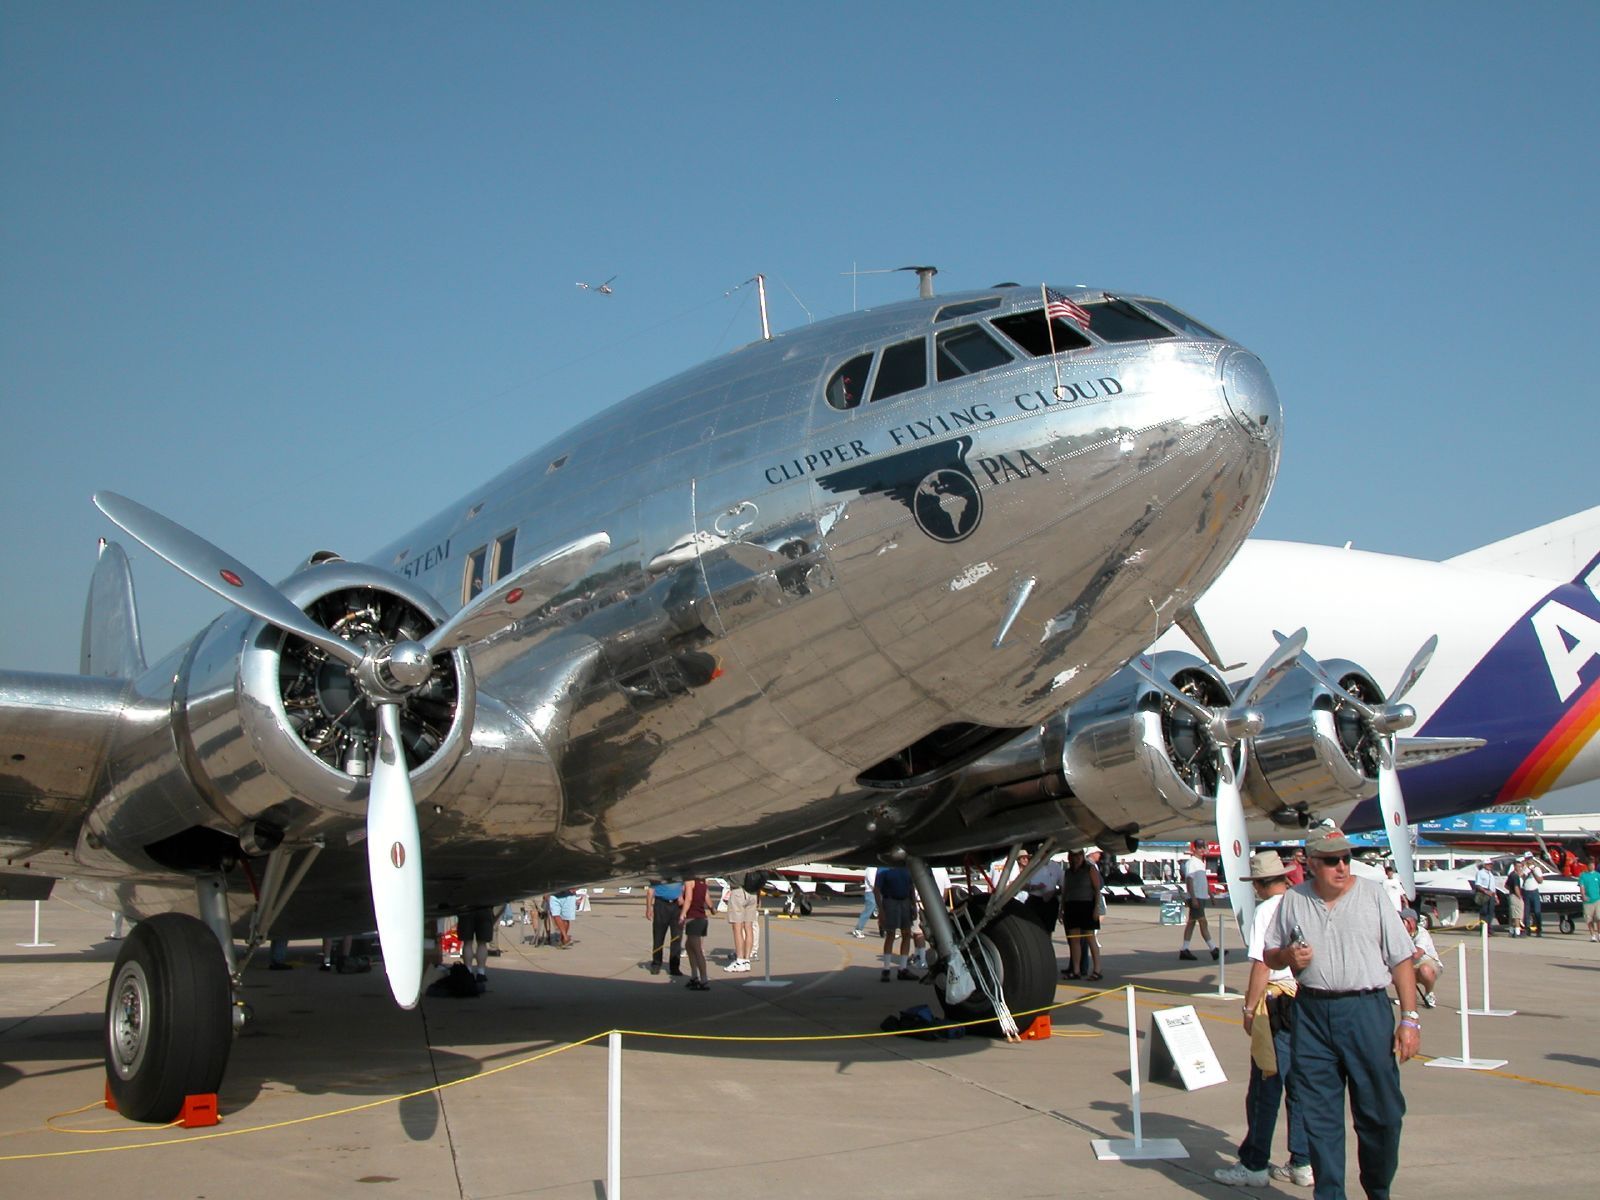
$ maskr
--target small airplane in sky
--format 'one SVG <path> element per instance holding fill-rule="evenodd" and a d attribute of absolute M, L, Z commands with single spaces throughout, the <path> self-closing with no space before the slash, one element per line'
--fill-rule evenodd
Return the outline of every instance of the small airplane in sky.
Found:
<path fill-rule="evenodd" d="M 582 281 L 576 283 L 577 287 L 584 290 L 591 290 L 599 294 L 608 295 L 613 294 L 614 290 L 611 285 L 618 276 L 614 275 L 600 284 L 592 284 Z"/>
<path fill-rule="evenodd" d="M 1410 711 L 1345 665 L 1308 659 L 1309 632 L 1272 644 L 1269 630 L 1308 624 L 1357 594 L 1346 576 L 1301 587 L 1306 615 L 1211 604 L 1208 594 L 1255 525 L 1278 466 L 1282 406 L 1259 358 L 1162 300 L 1087 288 L 1064 289 L 1079 317 L 1048 316 L 1045 288 L 1005 285 L 846 315 L 754 342 L 600 411 L 360 561 L 320 548 L 277 585 L 174 521 L 110 492 L 94 498 L 110 521 L 228 603 L 223 615 L 151 665 L 144 653 L 126 553 L 105 544 L 91 583 L 78 675 L 0 671 L 0 888 L 30 899 L 65 877 L 138 922 L 114 965 L 106 1006 L 107 1080 L 121 1112 L 136 1120 L 169 1121 L 187 1095 L 217 1091 L 240 1008 L 236 943 L 378 929 L 391 992 L 407 1008 L 420 997 L 424 919 L 526 895 L 623 878 L 722 875 L 780 862 L 906 863 L 937 955 L 931 977 L 949 1013 L 998 1019 L 1050 1003 L 1057 977 L 1048 932 L 1008 900 L 1027 878 L 1019 871 L 989 902 L 946 909 L 934 867 L 1092 843 L 1122 851 L 1149 837 L 1262 833 L 1349 812 L 1379 789 L 1384 761 L 1405 765 Z M 1411 611 L 1403 591 L 1362 576 L 1359 596 L 1391 598 L 1381 616 L 1411 637 L 1438 617 L 1441 664 L 1454 647 L 1449 612 Z M 1227 683 L 1197 603 L 1229 647 L 1228 618 L 1244 622 L 1264 663 L 1241 689 Z M 1174 622 L 1209 650 L 1143 653 Z M 1397 689 L 1422 706 L 1434 686 L 1413 658 Z M 1484 733 L 1457 736 L 1440 711 L 1435 756 L 1471 748 Z M 1332 653 L 1371 628 L 1330 622 L 1314 635 Z M 1563 687 L 1589 660 L 1557 652 Z"/>

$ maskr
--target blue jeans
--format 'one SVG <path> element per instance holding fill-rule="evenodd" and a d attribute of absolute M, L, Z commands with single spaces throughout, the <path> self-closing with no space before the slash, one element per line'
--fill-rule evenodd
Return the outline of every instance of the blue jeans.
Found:
<path fill-rule="evenodd" d="M 1293 1021 L 1291 1086 L 1305 1126 L 1315 1178 L 1314 1200 L 1345 1200 L 1345 1103 L 1347 1091 L 1358 1144 L 1360 1184 L 1369 1200 L 1389 1200 L 1392 1181 L 1398 1166 L 1401 1129 L 1405 1108 L 1393 1046 L 1395 1020 L 1386 990 L 1332 999 L 1308 997 L 1303 990 L 1296 1000 Z"/>
<path fill-rule="evenodd" d="M 1529 932 L 1536 932 L 1542 935 L 1542 898 L 1539 892 L 1529 889 L 1524 892 L 1524 922 Z"/>
<path fill-rule="evenodd" d="M 875 915 L 877 911 L 877 902 L 875 893 L 869 890 L 864 895 L 863 907 L 855 926 L 855 930 L 859 932 L 864 930 L 867 924 Z"/>
<path fill-rule="evenodd" d="M 1280 1101 L 1287 1095 L 1289 1164 L 1295 1167 L 1310 1162 L 1309 1146 L 1297 1094 L 1288 1077 L 1292 1066 L 1292 1032 L 1285 1027 L 1272 1036 L 1277 1062 L 1277 1073 L 1266 1077 L 1252 1059 L 1246 1097 L 1247 1133 L 1238 1148 L 1240 1163 L 1252 1170 L 1263 1170 L 1269 1166 Z M 1268 1020 L 1263 1013 L 1257 1020 Z"/>

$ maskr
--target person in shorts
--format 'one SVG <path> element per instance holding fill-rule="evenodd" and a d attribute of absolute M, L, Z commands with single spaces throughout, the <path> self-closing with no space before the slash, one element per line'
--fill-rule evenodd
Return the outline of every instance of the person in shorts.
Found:
<path fill-rule="evenodd" d="M 1439 978 L 1444 970 L 1444 965 L 1430 932 L 1421 924 L 1417 912 L 1409 906 L 1400 910 L 1400 915 L 1415 945 L 1413 963 L 1419 1000 L 1423 1007 L 1432 1008 L 1436 1007 L 1435 989 Z"/>
<path fill-rule="evenodd" d="M 906 867 L 885 867 L 878 870 L 874 885 L 878 903 L 879 917 L 884 936 L 881 982 L 889 982 L 896 967 L 901 980 L 913 980 L 917 976 L 909 969 L 908 962 L 912 941 L 912 928 L 916 918 L 916 905 L 910 872 Z M 900 939 L 899 955 L 894 955 L 893 946 L 897 933 Z"/>
<path fill-rule="evenodd" d="M 1583 913 L 1591 942 L 1600 942 L 1600 868 L 1600 860 L 1590 859 L 1583 864 L 1585 868 L 1577 877 L 1583 901 Z"/>
<path fill-rule="evenodd" d="M 709 893 L 707 882 L 703 877 L 686 878 L 680 900 L 680 912 L 691 976 L 687 985 L 688 990 L 703 991 L 709 990 L 708 969 L 703 943 L 708 931 Z"/>
<path fill-rule="evenodd" d="M 732 934 L 734 959 L 723 968 L 730 973 L 748 973 L 751 969 L 753 929 L 761 880 L 752 871 L 728 891 L 727 918 Z"/>
<path fill-rule="evenodd" d="M 556 944 L 563 948 L 570 948 L 572 944 L 571 925 L 577 915 L 577 894 L 575 890 L 569 889 L 552 894 L 549 898 L 549 912 L 555 928 Z"/>
<path fill-rule="evenodd" d="M 1099 905 L 1101 894 L 1101 881 L 1098 868 L 1088 860 L 1083 849 L 1070 850 L 1061 893 L 1062 924 L 1068 940 L 1068 966 L 1061 971 L 1064 979 L 1102 980 L 1097 932 L 1100 926 Z"/>
<path fill-rule="evenodd" d="M 1186 895 L 1187 917 L 1183 932 L 1179 958 L 1186 961 L 1194 961 L 1198 958 L 1191 950 L 1192 935 L 1197 925 L 1213 961 L 1219 959 L 1220 949 L 1213 943 L 1208 924 L 1206 910 L 1210 895 L 1210 885 L 1204 855 L 1207 847 L 1204 841 L 1196 841 L 1190 844 L 1191 854 L 1184 864 L 1182 874 Z"/>
<path fill-rule="evenodd" d="M 462 962 L 472 966 L 475 982 L 480 993 L 487 990 L 486 964 L 490 946 L 495 936 L 496 921 L 494 908 L 487 906 L 475 906 L 458 912 L 457 927 L 462 943 L 461 956 Z"/>

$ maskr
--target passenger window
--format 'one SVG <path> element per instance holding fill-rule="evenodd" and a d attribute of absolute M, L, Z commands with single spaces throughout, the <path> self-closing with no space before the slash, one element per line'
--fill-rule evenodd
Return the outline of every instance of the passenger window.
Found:
<path fill-rule="evenodd" d="M 1029 312 L 1017 313 L 993 319 L 993 324 L 1005 335 L 1031 356 L 1042 357 L 1050 355 L 1053 347 L 1056 353 L 1088 348 L 1092 343 L 1074 324 L 1057 318 L 1047 326 L 1043 309 Z"/>
<path fill-rule="evenodd" d="M 463 603 L 469 602 L 483 592 L 485 585 L 485 571 L 487 559 L 488 547 L 484 546 L 473 550 L 467 557 L 465 566 L 463 586 Z"/>
<path fill-rule="evenodd" d="M 1173 338 L 1172 332 L 1131 305 L 1115 298 L 1081 305 L 1090 313 L 1090 328 L 1097 337 L 1109 342 L 1127 342 Z"/>
<path fill-rule="evenodd" d="M 1012 362 L 1012 356 L 980 325 L 966 325 L 939 333 L 936 340 L 937 380 L 945 381 L 991 369 Z"/>
<path fill-rule="evenodd" d="M 497 582 L 510 573 L 513 563 L 516 538 L 516 530 L 511 530 L 497 538 L 494 547 L 494 554 L 491 575 L 492 580 Z"/>
<path fill-rule="evenodd" d="M 884 350 L 873 387 L 871 400 L 876 401 L 926 386 L 927 380 L 925 338 L 918 338 L 911 341 L 891 345 Z"/>
<path fill-rule="evenodd" d="M 830 406 L 840 410 L 849 410 L 858 407 L 861 403 L 873 356 L 870 352 L 851 359 L 836 372 L 825 389 L 826 400 Z"/>

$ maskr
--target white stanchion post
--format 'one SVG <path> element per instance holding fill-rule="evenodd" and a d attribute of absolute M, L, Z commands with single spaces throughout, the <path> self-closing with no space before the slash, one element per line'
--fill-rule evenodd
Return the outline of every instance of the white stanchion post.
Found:
<path fill-rule="evenodd" d="M 54 946 L 54 943 L 48 943 L 40 941 L 41 917 L 41 902 L 36 900 L 34 904 L 34 919 L 33 940 L 28 943 L 17 943 L 18 947 L 31 948 L 45 948 Z"/>
<path fill-rule="evenodd" d="M 606 1200 L 621 1200 L 621 1174 L 620 1155 L 622 1036 L 617 1030 L 608 1034 L 608 1113 L 606 1187 Z"/>
<path fill-rule="evenodd" d="M 750 987 L 779 988 L 791 985 L 791 980 L 776 980 L 771 977 L 773 946 L 770 932 L 769 913 L 762 911 L 762 941 L 767 945 L 767 952 L 763 960 L 763 978 L 759 980 L 747 981 L 745 986 Z"/>
<path fill-rule="evenodd" d="M 1470 1009 L 1468 992 L 1466 946 L 1463 942 L 1458 944 L 1458 975 L 1460 982 L 1460 1001 L 1459 1005 L 1460 1021 L 1461 1053 L 1460 1057 L 1441 1057 L 1430 1060 L 1425 1065 L 1431 1067 L 1477 1070 L 1491 1070 L 1506 1065 L 1507 1060 L 1475 1059 L 1470 1055 L 1469 1016 Z"/>
<path fill-rule="evenodd" d="M 1186 1149 L 1178 1139 L 1164 1138 L 1144 1140 L 1142 1130 L 1141 1087 L 1135 990 L 1134 985 L 1126 985 L 1127 1027 L 1128 1031 L 1133 1139 L 1093 1139 L 1091 1144 L 1098 1160 L 1125 1161 L 1180 1158 L 1189 1157 Z"/>
<path fill-rule="evenodd" d="M 1493 1008 L 1490 993 L 1489 944 L 1489 924 L 1485 921 L 1481 926 L 1482 933 L 1480 938 L 1483 988 L 1482 993 L 1482 1008 L 1469 1010 L 1475 1016 L 1509 1017 L 1516 1014 L 1516 1010 L 1498 1010 Z"/>
<path fill-rule="evenodd" d="M 1142 1087 L 1137 1040 L 1137 1019 L 1135 989 L 1132 985 L 1126 985 L 1127 1025 L 1130 1032 L 1129 1041 L 1132 1121 L 1135 1148 L 1143 1148 L 1141 1099 Z"/>

